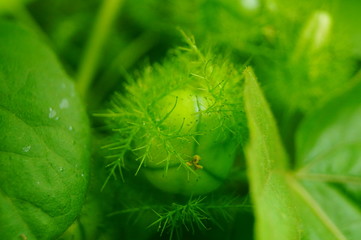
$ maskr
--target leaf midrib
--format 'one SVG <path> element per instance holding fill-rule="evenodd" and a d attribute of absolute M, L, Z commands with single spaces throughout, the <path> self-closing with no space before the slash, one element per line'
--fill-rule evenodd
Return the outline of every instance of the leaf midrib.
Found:
<path fill-rule="evenodd" d="M 290 187 L 303 201 L 313 212 L 315 215 L 331 234 L 338 240 L 347 240 L 347 238 L 340 230 L 325 212 L 322 208 L 318 203 L 309 193 L 295 178 L 291 176 L 291 177 L 288 178 L 288 183 Z"/>

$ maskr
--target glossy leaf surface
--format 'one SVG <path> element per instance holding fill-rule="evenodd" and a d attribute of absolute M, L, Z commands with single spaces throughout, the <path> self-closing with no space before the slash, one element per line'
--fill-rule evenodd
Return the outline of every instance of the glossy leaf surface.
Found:
<path fill-rule="evenodd" d="M 53 239 L 60 235 L 74 220 L 80 211 L 88 182 L 89 143 L 89 126 L 85 112 L 76 94 L 73 84 L 61 68 L 58 62 L 50 50 L 34 35 L 14 24 L 6 22 L 0 22 L 0 29 L 0 178 L 0 239 Z"/>

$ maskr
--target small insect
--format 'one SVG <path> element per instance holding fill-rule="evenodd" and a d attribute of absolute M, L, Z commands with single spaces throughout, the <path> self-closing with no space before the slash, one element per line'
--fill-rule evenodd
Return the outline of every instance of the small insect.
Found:
<path fill-rule="evenodd" d="M 199 155 L 194 155 L 192 160 L 188 161 L 186 164 L 189 166 L 195 166 L 193 167 L 197 170 L 198 169 L 203 169 L 203 166 L 199 165 L 199 160 L 200 162 L 201 158 Z"/>

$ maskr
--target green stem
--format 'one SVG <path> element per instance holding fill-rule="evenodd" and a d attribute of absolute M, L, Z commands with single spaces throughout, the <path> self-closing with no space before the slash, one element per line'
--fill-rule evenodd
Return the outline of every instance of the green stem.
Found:
<path fill-rule="evenodd" d="M 124 2 L 124 0 L 103 0 L 103 4 L 100 10 L 91 35 L 86 47 L 84 55 L 78 73 L 77 78 L 77 88 L 81 96 L 85 99 L 97 68 L 101 52 L 106 40 L 110 30 L 110 28 L 116 17 L 118 11 Z"/>
<path fill-rule="evenodd" d="M 109 66 L 109 67 L 97 82 L 95 86 L 96 92 L 92 97 L 94 103 L 97 104 L 104 100 L 109 93 L 110 92 L 115 89 L 119 79 L 119 76 L 128 69 L 148 51 L 157 43 L 158 37 L 154 34 L 150 32 L 144 32 L 141 36 L 137 38 L 133 41 L 120 52 Z"/>

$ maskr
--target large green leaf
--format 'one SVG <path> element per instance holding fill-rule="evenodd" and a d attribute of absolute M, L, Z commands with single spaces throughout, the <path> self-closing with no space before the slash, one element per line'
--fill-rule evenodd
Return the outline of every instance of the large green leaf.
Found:
<path fill-rule="evenodd" d="M 361 197 L 361 84 L 358 84 L 349 91 L 329 102 L 307 117 L 297 133 L 296 145 L 297 153 L 297 167 L 294 180 L 290 181 L 292 187 L 295 192 L 301 215 L 304 221 L 311 239 L 359 239 L 361 235 L 361 211 L 360 207 Z"/>
<path fill-rule="evenodd" d="M 53 239 L 60 235 L 74 220 L 80 211 L 88 183 L 89 142 L 89 127 L 87 117 L 79 99 L 76 94 L 73 84 L 65 74 L 51 51 L 32 34 L 14 24 L 6 22 L 0 22 L 0 192 L 0 239 Z"/>
<path fill-rule="evenodd" d="M 299 238 L 295 232 L 298 228 L 303 239 L 317 240 L 321 239 L 334 240 L 359 239 L 361 232 L 361 174 L 361 84 L 357 85 L 349 91 L 325 104 L 307 117 L 297 132 L 296 145 L 296 170 L 285 177 L 281 173 L 288 171 L 285 163 L 287 158 L 282 148 L 272 116 L 265 101 L 259 91 L 251 71 L 246 69 L 246 86 L 245 91 L 246 111 L 249 123 L 250 135 L 250 144 L 246 151 L 252 197 L 255 204 L 257 227 L 256 231 L 258 239 L 295 239 Z M 296 211 L 296 215 L 290 205 L 290 198 Z M 298 220 L 299 226 L 295 226 Z"/>
<path fill-rule="evenodd" d="M 245 105 L 245 109 L 248 121 L 250 136 L 250 141 L 246 151 L 248 174 L 250 180 L 251 194 L 252 200 L 254 204 L 256 219 L 256 238 L 260 240 L 267 240 L 272 239 L 283 240 L 300 239 L 297 220 L 292 206 L 286 181 L 286 174 L 288 157 L 285 153 L 278 134 L 275 122 L 268 105 L 262 93 L 251 68 L 249 68 L 244 71 L 245 77 L 245 87 L 244 91 Z"/>

